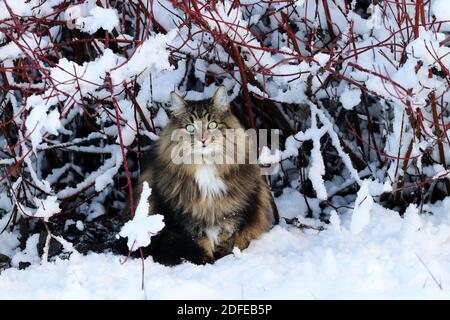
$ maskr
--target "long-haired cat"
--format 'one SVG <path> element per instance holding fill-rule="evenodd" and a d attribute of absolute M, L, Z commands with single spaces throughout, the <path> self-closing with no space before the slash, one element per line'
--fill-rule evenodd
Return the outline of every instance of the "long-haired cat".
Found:
<path fill-rule="evenodd" d="M 200 263 L 212 262 L 216 259 L 232 252 L 233 248 L 245 249 L 252 240 L 269 230 L 277 213 L 270 190 L 264 180 L 258 165 L 248 163 L 248 148 L 238 148 L 245 140 L 244 130 L 236 117 L 231 113 L 226 88 L 221 86 L 210 101 L 196 102 L 187 102 L 174 92 L 171 95 L 171 116 L 169 124 L 163 129 L 148 158 L 149 166 L 141 173 L 136 194 L 139 196 L 143 181 L 147 181 L 152 189 L 150 201 L 150 213 L 164 215 L 165 227 L 159 235 L 152 237 L 152 243 L 145 250 L 146 254 L 151 254 L 155 261 L 169 265 L 177 264 L 184 260 Z M 223 151 L 226 158 L 223 162 L 213 161 L 215 156 Z M 183 162 L 173 160 L 183 152 L 185 157 Z M 235 148 L 230 160 L 229 144 Z M 185 139 L 174 139 L 178 135 Z M 239 157 L 245 161 L 236 161 Z"/>

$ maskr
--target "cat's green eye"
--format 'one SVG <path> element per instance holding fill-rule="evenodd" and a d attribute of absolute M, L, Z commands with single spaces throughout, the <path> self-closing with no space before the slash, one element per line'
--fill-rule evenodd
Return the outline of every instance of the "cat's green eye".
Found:
<path fill-rule="evenodd" d="M 217 122 L 213 121 L 211 121 L 208 125 L 208 129 L 216 129 L 218 125 Z"/>
<path fill-rule="evenodd" d="M 185 129 L 186 127 L 186 129 L 189 133 L 193 133 L 195 130 L 195 128 L 193 124 L 190 124 L 186 125 Z"/>

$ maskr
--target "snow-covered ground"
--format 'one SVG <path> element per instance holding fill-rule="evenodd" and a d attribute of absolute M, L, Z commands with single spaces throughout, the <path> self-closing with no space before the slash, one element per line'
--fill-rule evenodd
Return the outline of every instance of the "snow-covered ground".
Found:
<path fill-rule="evenodd" d="M 141 291 L 141 261 L 136 259 L 121 263 L 122 257 L 106 254 L 72 255 L 70 259 L 32 265 L 23 271 L 11 267 L 0 274 L 0 298 L 5 299 L 19 298 L 32 299 L 52 298 L 57 299 L 261 299 L 320 299 L 349 298 L 356 299 L 403 298 L 450 299 L 450 197 L 433 206 L 433 212 L 420 214 L 413 207 L 409 208 L 404 219 L 395 212 L 374 205 L 370 213 L 370 222 L 358 235 L 351 232 L 351 212 L 333 218 L 324 231 L 298 228 L 284 223 L 275 227 L 259 240 L 253 242 L 248 249 L 222 258 L 213 265 L 199 266 L 187 263 L 174 267 L 167 267 L 154 263 L 150 257 L 145 260 L 145 289 Z M 291 217 L 298 214 L 299 207 L 292 205 L 297 195 L 287 193 L 277 200 L 283 215 Z M 316 220 L 301 219 L 304 224 L 317 225 Z M 8 242 L 0 235 L 0 240 L 4 245 Z"/>
<path fill-rule="evenodd" d="M 288 299 L 375 298 L 450 298 L 450 185 L 450 138 L 450 71 L 450 0 L 414 1 L 221 1 L 210 7 L 208 0 L 199 0 L 195 6 L 185 1 L 128 1 L 0 0 L 0 193 L 0 248 L 0 270 L 11 260 L 12 267 L 0 272 L 0 298 L 79 298 L 90 299 L 121 298 L 154 299 L 173 298 Z M 123 208 L 123 178 L 136 178 L 141 167 L 134 158 L 144 144 L 154 140 L 169 121 L 170 92 L 175 89 L 187 100 L 198 101 L 211 98 L 219 85 L 226 86 L 230 100 L 241 104 L 251 125 L 254 107 L 255 123 L 284 130 L 286 140 L 282 147 L 264 148 L 259 163 L 282 165 L 283 169 L 272 181 L 277 188 L 290 185 L 277 200 L 282 217 L 298 219 L 304 228 L 282 222 L 242 252 L 237 251 L 211 265 L 199 266 L 187 263 L 171 268 L 145 260 L 145 289 L 141 289 L 141 261 L 106 253 L 82 255 L 73 251 L 69 259 L 48 260 L 49 245 L 41 258 L 36 247 L 43 227 L 31 230 L 24 249 L 19 247 L 19 219 L 44 220 L 67 252 L 74 249 L 53 223 L 59 218 L 83 232 L 85 222 Z M 127 223 L 119 234 L 145 247 L 151 240 L 149 235 L 164 227 L 159 215 L 148 216 L 144 209 L 151 189 L 145 188 L 134 220 Z M 314 198 L 308 200 L 314 219 L 306 219 L 306 202 L 297 189 Z M 318 220 L 321 213 L 331 221 L 327 225 Z M 32 264 L 19 271 L 20 262 Z M 383 202 L 380 195 L 389 193 L 389 199 Z M 424 203 L 420 209 L 409 202 Z M 381 206 L 397 207 L 395 212 Z M 445 199 L 431 205 L 432 199 Z M 339 216 L 333 209 L 339 205 Z M 404 217 L 398 215 L 407 207 Z"/>

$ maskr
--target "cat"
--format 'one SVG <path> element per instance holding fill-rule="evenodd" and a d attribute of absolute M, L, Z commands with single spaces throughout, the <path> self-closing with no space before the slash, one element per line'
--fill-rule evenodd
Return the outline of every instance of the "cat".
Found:
<path fill-rule="evenodd" d="M 199 264 L 210 263 L 232 252 L 233 248 L 237 247 L 242 250 L 248 247 L 249 243 L 269 230 L 277 218 L 278 213 L 270 190 L 261 173 L 258 165 L 248 163 L 248 148 L 236 148 L 240 138 L 246 139 L 242 125 L 231 112 L 226 87 L 220 86 L 216 91 L 212 99 L 200 102 L 186 101 L 173 91 L 171 94 L 170 121 L 162 131 L 147 159 L 148 165 L 142 172 L 135 193 L 138 197 L 142 189 L 142 185 L 146 180 L 152 189 L 149 212 L 153 214 L 158 213 L 164 216 L 165 228 L 157 235 L 152 237 L 152 243 L 144 250 L 146 255 L 152 255 L 154 260 L 166 265 L 174 265 L 186 260 Z M 233 161 L 212 161 L 215 156 L 221 152 L 230 141 L 237 155 L 231 154 L 231 159 L 235 160 L 240 156 L 244 158 L 245 162 L 229 163 Z M 183 150 L 191 161 L 180 163 L 173 160 Z M 226 135 L 227 129 L 233 129 L 234 136 L 223 139 Z M 175 133 L 188 139 L 174 140 Z M 230 159 L 229 147 L 223 154 Z M 192 163 L 194 157 L 199 161 Z"/>

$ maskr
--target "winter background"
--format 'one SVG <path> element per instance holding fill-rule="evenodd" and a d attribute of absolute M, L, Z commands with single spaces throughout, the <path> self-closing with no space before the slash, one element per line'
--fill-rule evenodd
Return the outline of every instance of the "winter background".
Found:
<path fill-rule="evenodd" d="M 391 298 L 450 299 L 450 97 L 449 90 L 450 47 L 450 3 L 446 0 L 284 0 L 206 1 L 132 0 L 128 1 L 0 0 L 0 299 L 86 298 L 167 299 L 188 298 L 272 299 Z M 187 262 L 171 268 L 153 262 L 151 257 L 126 259 L 117 249 L 117 237 L 124 237 L 134 252 L 151 241 L 151 235 L 164 227 L 160 214 L 148 218 L 145 206 L 151 188 L 144 188 L 133 219 L 120 215 L 139 175 L 146 151 L 167 123 L 169 94 L 174 89 L 192 100 L 209 99 L 221 83 L 228 88 L 233 111 L 247 127 L 281 129 L 282 147 L 278 150 L 262 149 L 260 163 L 279 165 L 279 172 L 268 179 L 282 218 L 280 223 L 244 251 L 237 250 L 212 265 L 198 266 Z"/>

